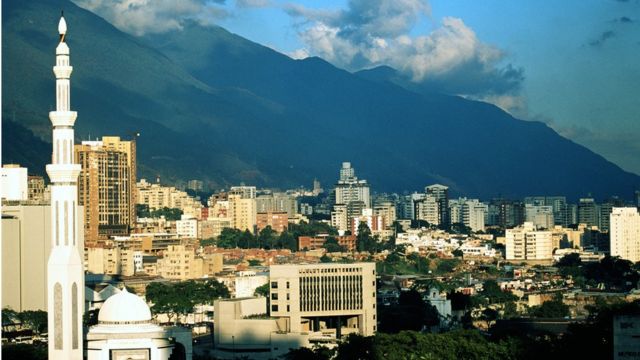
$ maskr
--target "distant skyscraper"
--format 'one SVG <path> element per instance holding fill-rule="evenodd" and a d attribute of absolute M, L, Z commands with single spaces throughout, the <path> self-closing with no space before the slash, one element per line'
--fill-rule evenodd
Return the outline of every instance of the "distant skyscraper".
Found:
<path fill-rule="evenodd" d="M 609 232 L 610 228 L 610 215 L 612 212 L 613 208 L 618 207 L 624 207 L 624 201 L 617 197 L 613 197 L 602 203 L 599 207 L 599 229 L 603 232 Z"/>
<path fill-rule="evenodd" d="M 324 192 L 324 191 L 321 186 L 320 181 L 316 179 L 314 179 L 313 184 L 313 192 L 314 196 L 318 196 L 320 194 Z"/>
<path fill-rule="evenodd" d="M 450 225 L 449 211 L 448 208 L 449 202 L 448 191 L 448 187 L 443 185 L 438 184 L 434 184 L 426 187 L 424 192 L 428 195 L 432 195 L 435 199 L 438 205 L 439 224 L 445 225 Z"/>
<path fill-rule="evenodd" d="M 126 235 L 135 224 L 136 173 L 135 164 L 135 141 L 123 141 L 118 137 L 110 137 L 104 136 L 101 141 L 83 141 L 81 145 L 75 145 L 75 151 L 76 161 L 81 164 L 82 170 L 79 180 L 79 204 L 84 206 L 85 240 L 89 242 L 107 238 L 114 235 Z"/>
<path fill-rule="evenodd" d="M 347 204 L 351 202 L 358 201 L 364 202 L 366 208 L 371 208 L 370 191 L 370 187 L 366 180 L 359 180 L 355 174 L 355 170 L 351 167 L 350 163 L 344 163 L 340 171 L 340 179 L 336 185 L 335 191 L 336 199 L 336 204 Z"/>
<path fill-rule="evenodd" d="M 344 162 L 342 163 L 342 167 L 340 170 L 340 181 L 344 181 L 351 180 L 355 178 L 355 169 L 351 167 L 351 163 L 349 162 Z"/>
<path fill-rule="evenodd" d="M 70 110 L 70 77 L 72 70 L 69 60 L 69 48 L 65 41 L 67 29 L 65 19 L 61 18 L 58 27 L 60 38 L 56 51 L 56 64 L 53 69 L 56 79 L 56 110 L 48 113 L 53 126 L 53 149 L 52 164 L 47 165 L 46 169 L 52 183 L 51 196 L 51 227 L 52 241 L 47 273 L 48 295 L 48 355 L 50 360 L 83 360 L 83 330 L 82 323 L 84 303 L 84 272 L 81 254 L 83 245 L 78 240 L 78 235 L 75 229 L 79 216 L 77 212 L 77 181 L 82 167 L 74 162 L 73 152 L 74 134 L 73 126 L 77 116 L 76 112 Z"/>
<path fill-rule="evenodd" d="M 610 217 L 610 225 L 611 229 L 610 236 L 610 250 L 611 256 L 619 256 L 620 258 L 628 260 L 634 263 L 640 261 L 640 215 L 637 208 L 619 208 L 613 207 Z"/>
<path fill-rule="evenodd" d="M 599 208 L 594 199 L 592 198 L 580 198 L 578 205 L 578 224 L 585 224 L 589 226 L 599 226 Z"/>

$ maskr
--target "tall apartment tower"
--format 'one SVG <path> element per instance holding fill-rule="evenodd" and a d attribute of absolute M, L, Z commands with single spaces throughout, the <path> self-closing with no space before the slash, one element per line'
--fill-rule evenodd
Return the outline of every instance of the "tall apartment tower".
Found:
<path fill-rule="evenodd" d="M 135 214 L 136 192 L 134 188 L 136 183 L 136 164 L 135 141 L 122 141 L 120 137 L 106 136 L 100 141 L 84 141 L 79 145 L 75 145 L 75 157 L 82 169 L 79 180 L 79 204 L 84 207 L 85 240 L 92 242 L 115 235 L 126 235 L 135 223 Z"/>
<path fill-rule="evenodd" d="M 448 187 L 443 185 L 437 184 L 426 186 L 425 191 L 428 197 L 430 195 L 434 197 L 438 205 L 439 224 L 444 225 L 450 225 L 449 212 L 448 205 L 449 201 L 448 194 Z"/>
<path fill-rule="evenodd" d="M 70 77 L 72 70 L 69 60 L 69 48 L 65 41 L 67 28 L 65 20 L 61 17 L 58 28 L 61 39 L 56 49 L 56 64 L 53 68 L 56 79 L 56 110 L 48 113 L 53 126 L 53 147 L 52 164 L 47 165 L 46 169 L 52 184 L 51 189 L 51 226 L 52 242 L 48 265 L 47 285 L 48 329 L 49 338 L 48 349 L 49 360 L 81 360 L 83 356 L 82 326 L 84 283 L 83 265 L 80 254 L 81 248 L 76 231 L 76 224 L 79 217 L 77 210 L 77 181 L 81 168 L 73 159 L 74 132 L 73 127 L 78 114 L 70 109 Z"/>
<path fill-rule="evenodd" d="M 620 258 L 628 260 L 634 263 L 640 261 L 640 215 L 635 207 L 614 207 L 610 215 L 610 248 L 611 256 L 619 256 Z"/>

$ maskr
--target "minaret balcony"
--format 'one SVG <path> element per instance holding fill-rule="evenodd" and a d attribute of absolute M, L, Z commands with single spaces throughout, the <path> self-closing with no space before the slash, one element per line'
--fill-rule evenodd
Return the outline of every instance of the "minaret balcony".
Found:
<path fill-rule="evenodd" d="M 69 79 L 71 75 L 73 68 L 72 66 L 54 66 L 53 69 L 55 75 L 57 79 Z"/>
<path fill-rule="evenodd" d="M 81 167 L 80 164 L 49 164 L 46 166 L 46 170 L 52 183 L 67 183 L 76 182 L 81 171 Z"/>
<path fill-rule="evenodd" d="M 63 126 L 72 127 L 74 124 L 77 117 L 77 111 L 52 111 L 49 113 L 49 117 L 54 127 Z"/>

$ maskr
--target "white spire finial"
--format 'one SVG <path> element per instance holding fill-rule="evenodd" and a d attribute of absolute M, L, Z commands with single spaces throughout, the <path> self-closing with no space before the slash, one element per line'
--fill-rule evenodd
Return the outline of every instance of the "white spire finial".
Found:
<path fill-rule="evenodd" d="M 62 36 L 66 34 L 67 28 L 66 22 L 62 14 L 61 16 L 58 27 L 59 34 Z"/>

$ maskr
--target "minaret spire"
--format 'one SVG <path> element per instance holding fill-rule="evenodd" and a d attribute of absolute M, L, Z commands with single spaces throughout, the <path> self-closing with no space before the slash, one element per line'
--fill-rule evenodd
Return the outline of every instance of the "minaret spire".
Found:
<path fill-rule="evenodd" d="M 69 60 L 69 48 L 65 41 L 67 26 L 65 19 L 61 16 L 58 26 L 60 41 L 56 48 L 56 62 L 53 69 L 56 79 L 56 110 L 49 113 L 53 128 L 52 143 L 53 147 L 52 162 L 46 169 L 52 184 L 51 189 L 51 250 L 48 262 L 47 274 L 48 294 L 47 302 L 48 310 L 49 360 L 83 360 L 82 319 L 84 304 L 84 274 L 81 253 L 83 249 L 82 232 L 78 231 L 77 190 L 77 181 L 81 168 L 74 161 L 74 124 L 78 114 L 70 109 L 70 77 L 73 69 Z"/>

